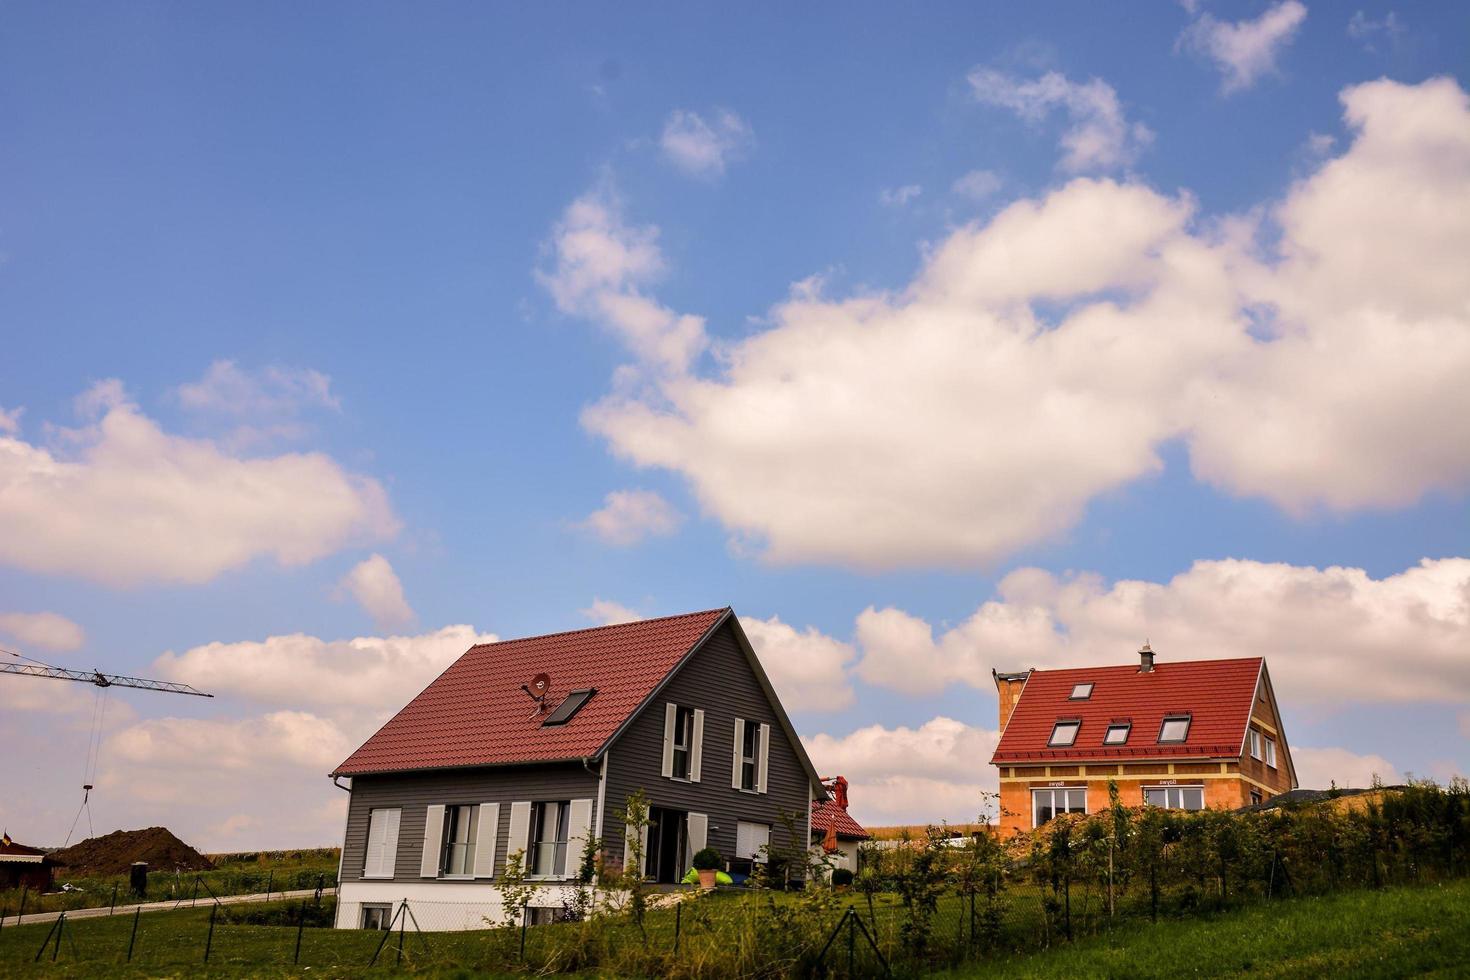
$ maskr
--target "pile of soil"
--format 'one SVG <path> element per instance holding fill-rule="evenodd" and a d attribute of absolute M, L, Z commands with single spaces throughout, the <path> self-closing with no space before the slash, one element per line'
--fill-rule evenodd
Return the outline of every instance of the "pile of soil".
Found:
<path fill-rule="evenodd" d="M 207 870 L 214 867 L 209 860 L 163 827 L 152 827 L 147 829 L 128 831 L 119 830 L 103 836 L 91 838 L 52 854 L 53 859 L 66 867 L 70 873 L 79 877 L 126 874 L 134 862 L 147 862 L 150 871 Z"/>

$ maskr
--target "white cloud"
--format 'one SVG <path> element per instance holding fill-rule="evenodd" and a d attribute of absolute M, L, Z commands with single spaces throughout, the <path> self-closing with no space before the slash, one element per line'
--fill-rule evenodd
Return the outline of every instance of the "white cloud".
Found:
<path fill-rule="evenodd" d="M 851 645 L 826 635 L 812 627 L 800 631 L 775 617 L 765 620 L 742 616 L 740 623 L 784 706 L 793 711 L 833 711 L 851 706 L 854 700 L 853 690 L 847 679 L 847 670 L 856 653 Z"/>
<path fill-rule="evenodd" d="M 618 602 L 595 597 L 590 606 L 581 610 L 582 615 L 600 625 L 611 625 L 638 621 L 644 618 L 641 614 L 629 607 Z"/>
<path fill-rule="evenodd" d="M 324 774 L 341 761 L 357 747 L 335 723 L 307 712 L 281 710 L 255 717 L 233 720 L 182 718 L 162 718 L 143 720 L 111 736 L 107 751 L 115 761 L 146 764 L 169 770 L 209 768 L 268 773 L 283 767 L 313 769 Z"/>
<path fill-rule="evenodd" d="M 941 715 L 916 728 L 871 725 L 841 737 L 820 734 L 802 738 L 805 747 L 822 776 L 844 775 L 852 784 L 850 809 L 858 821 L 873 825 L 946 821 L 953 823 L 975 821 L 985 810 L 981 792 L 996 793 L 998 781 L 995 769 L 988 764 L 998 739 L 998 732 L 971 726 Z"/>
<path fill-rule="evenodd" d="M 1003 184 L 1002 178 L 991 170 L 977 169 L 968 172 L 954 181 L 951 190 L 958 195 L 976 201 L 986 199 L 999 191 Z"/>
<path fill-rule="evenodd" d="M 213 362 L 199 381 L 181 385 L 174 391 L 180 403 L 187 410 L 254 419 L 263 415 L 292 415 L 308 407 L 339 409 L 340 403 L 330 390 L 330 377 L 316 370 L 273 366 L 254 371 L 242 370 L 233 360 L 218 360 Z"/>
<path fill-rule="evenodd" d="M 617 546 L 630 546 L 650 537 L 672 535 L 684 521 L 682 515 L 657 492 L 645 490 L 622 490 L 608 493 L 604 499 L 604 506 L 590 514 L 580 524 L 606 543 Z"/>
<path fill-rule="evenodd" d="M 930 624 L 897 609 L 869 610 L 858 616 L 856 638 L 862 654 L 856 673 L 868 682 L 913 694 L 934 693 L 955 682 L 992 691 L 991 670 L 1134 663 L 1139 644 L 1147 637 L 1162 659 L 1185 660 L 1265 656 L 1279 696 L 1290 703 L 1337 707 L 1346 702 L 1465 703 L 1470 694 L 1470 559 L 1427 560 L 1398 574 L 1375 579 L 1358 568 L 1316 568 L 1238 560 L 1200 561 L 1165 584 L 1122 579 L 1109 586 L 1093 574 L 1061 579 L 1034 567 L 1011 572 L 998 585 L 999 598 L 982 604 L 967 620 L 935 638 Z"/>
<path fill-rule="evenodd" d="M 1339 788 L 1370 788 L 1375 778 L 1388 785 L 1403 783 L 1403 777 L 1389 761 L 1376 754 L 1361 755 L 1342 748 L 1324 748 L 1296 747 L 1290 750 L 1300 786 L 1309 789 L 1326 789 L 1335 784 Z"/>
<path fill-rule="evenodd" d="M 1401 43 L 1407 29 L 1394 11 L 1390 11 L 1381 19 L 1376 20 L 1370 17 L 1362 10 L 1357 10 L 1347 24 L 1347 34 L 1362 45 L 1365 50 L 1371 53 L 1378 53 L 1381 43 L 1392 49 Z"/>
<path fill-rule="evenodd" d="M 967 76 L 973 98 L 982 104 L 1008 109 L 1028 122 L 1039 124 L 1056 110 L 1064 111 L 1070 122 L 1059 140 L 1064 154 L 1058 166 L 1072 172 L 1116 169 L 1130 164 L 1153 139 L 1153 134 L 1144 124 L 1127 121 L 1116 90 L 1097 77 L 1085 83 L 1074 82 L 1054 70 L 1032 80 L 1025 80 L 994 69 L 976 68 Z"/>
<path fill-rule="evenodd" d="M 20 430 L 20 419 L 24 411 L 22 407 L 7 410 L 0 405 L 0 433 L 11 435 L 17 435 Z"/>
<path fill-rule="evenodd" d="M 754 136 L 750 126 L 734 112 L 724 109 L 713 110 L 709 119 L 692 110 L 675 109 L 666 120 L 660 141 L 660 145 L 667 160 L 685 174 L 712 180 L 723 175 L 728 164 L 743 157 L 753 145 Z"/>
<path fill-rule="evenodd" d="M 1257 19 L 1234 22 L 1221 21 L 1207 13 L 1200 14 L 1180 35 L 1177 45 L 1208 57 L 1223 75 L 1222 90 L 1227 93 L 1249 88 L 1262 76 L 1275 71 L 1278 57 L 1294 37 L 1307 15 L 1307 7 L 1298 0 L 1285 0 L 1263 12 Z"/>
<path fill-rule="evenodd" d="M 1470 105 L 1452 79 L 1412 86 L 1382 80 L 1344 90 L 1342 97 L 1353 143 L 1292 188 L 1261 227 L 1243 218 L 1202 221 L 1190 196 L 1166 197 L 1137 182 L 1077 178 L 1038 200 L 1018 200 L 986 222 L 963 225 L 929 250 L 917 276 L 901 289 L 828 299 L 808 280 L 769 312 L 766 328 L 719 347 L 717 369 L 705 375 L 636 334 L 628 344 L 656 376 L 643 386 L 620 382 L 583 419 L 622 459 L 683 474 L 704 508 L 771 560 L 830 562 L 866 568 L 985 564 L 1072 527 L 1092 498 L 1159 471 L 1161 444 L 1182 438 L 1197 478 L 1236 494 L 1265 497 L 1291 513 L 1405 505 L 1432 491 L 1458 491 L 1470 478 L 1470 284 L 1458 258 L 1470 253 Z M 640 268 L 663 266 L 651 230 L 636 233 Z M 1255 241 L 1271 232 L 1277 241 L 1265 256 Z M 689 319 L 664 310 L 666 323 Z"/>
<path fill-rule="evenodd" d="M 389 561 L 380 554 L 374 554 L 352 568 L 339 584 L 340 588 L 350 594 L 373 619 L 380 630 L 389 630 L 407 625 L 414 621 L 415 613 L 405 599 L 401 583 Z"/>
<path fill-rule="evenodd" d="M 26 613 L 22 612 L 0 613 L 0 634 L 8 635 L 21 644 L 57 651 L 70 651 L 80 648 L 85 642 L 85 632 L 81 626 L 61 615 L 51 612 Z"/>
<path fill-rule="evenodd" d="M 898 187 L 882 189 L 879 194 L 879 201 L 883 206 L 903 208 L 922 194 L 922 186 L 915 184 L 911 184 Z"/>
<path fill-rule="evenodd" d="M 94 419 L 79 429 L 61 429 L 57 447 L 48 448 L 11 437 L 0 437 L 0 562 L 38 573 L 66 574 L 122 587 L 157 581 L 197 584 L 267 555 L 284 565 L 306 564 L 359 540 L 392 536 L 399 526 L 378 481 L 346 471 L 321 453 L 293 453 L 259 459 L 233 455 L 211 440 L 168 435 L 126 398 L 119 381 L 100 382 L 78 399 L 78 407 Z"/>

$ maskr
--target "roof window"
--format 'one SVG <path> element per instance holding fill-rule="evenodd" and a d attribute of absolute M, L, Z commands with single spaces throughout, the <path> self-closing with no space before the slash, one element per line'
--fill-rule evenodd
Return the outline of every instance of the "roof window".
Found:
<path fill-rule="evenodd" d="M 1191 716 L 1187 714 L 1167 715 L 1163 720 L 1158 739 L 1159 743 L 1174 743 L 1186 741 L 1190 725 Z"/>
<path fill-rule="evenodd" d="M 1095 683 L 1089 682 L 1075 684 L 1069 696 L 1069 700 L 1086 700 L 1090 699 Z"/>
<path fill-rule="evenodd" d="M 1104 739 L 1104 745 L 1121 745 L 1126 744 L 1131 730 L 1131 722 L 1114 722 L 1109 725 L 1106 731 Z"/>
<path fill-rule="evenodd" d="M 542 727 L 551 727 L 565 725 L 575 715 L 596 692 L 596 689 L 583 689 L 571 691 L 542 723 Z"/>
<path fill-rule="evenodd" d="M 1074 745 L 1081 723 L 1080 719 L 1061 719 L 1056 722 L 1048 743 L 1049 746 L 1065 747 Z"/>

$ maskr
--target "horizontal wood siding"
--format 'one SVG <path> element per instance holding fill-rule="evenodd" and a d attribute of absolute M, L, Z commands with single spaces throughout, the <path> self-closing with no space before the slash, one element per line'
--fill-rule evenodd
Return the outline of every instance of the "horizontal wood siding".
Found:
<path fill-rule="evenodd" d="M 430 882 L 419 874 L 428 806 L 501 802 L 495 869 L 497 875 L 503 871 L 508 845 L 509 803 L 519 801 L 597 799 L 598 779 L 579 763 L 569 763 L 358 776 L 353 778 L 342 861 L 342 878 L 348 882 L 362 879 L 370 809 L 382 807 L 400 807 L 401 815 L 394 881 Z"/>
<path fill-rule="evenodd" d="M 794 818 L 799 838 L 806 833 L 810 785 L 798 757 L 777 721 L 776 715 L 728 624 L 720 628 L 673 677 L 656 699 L 611 746 L 603 823 L 604 850 L 613 861 L 622 859 L 624 831 L 621 816 L 628 796 L 641 787 L 652 805 L 703 813 L 709 816 L 708 841 L 727 860 L 735 854 L 737 819 L 772 825 L 772 846 L 790 846 L 781 816 L 783 810 Z M 665 704 L 671 702 L 704 710 L 701 782 L 679 782 L 661 775 Z M 735 718 L 771 725 L 767 794 L 754 794 L 732 789 Z"/>

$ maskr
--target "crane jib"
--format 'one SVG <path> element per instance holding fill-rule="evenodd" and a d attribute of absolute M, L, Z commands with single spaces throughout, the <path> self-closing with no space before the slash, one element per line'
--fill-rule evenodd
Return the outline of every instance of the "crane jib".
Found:
<path fill-rule="evenodd" d="M 120 675 L 105 674 L 99 671 L 86 672 L 35 664 L 13 663 L 0 663 L 0 672 L 28 676 L 85 682 L 100 687 L 116 686 L 204 697 L 214 696 L 182 683 Z"/>

